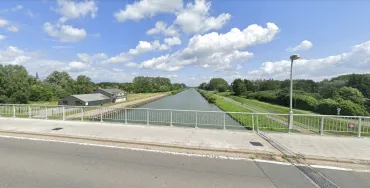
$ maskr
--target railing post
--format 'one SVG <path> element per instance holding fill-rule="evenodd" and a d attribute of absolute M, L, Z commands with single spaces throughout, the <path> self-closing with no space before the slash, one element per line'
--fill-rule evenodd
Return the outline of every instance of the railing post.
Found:
<path fill-rule="evenodd" d="M 81 109 L 81 121 L 84 121 L 84 111 L 82 106 Z"/>
<path fill-rule="evenodd" d="M 172 120 L 173 116 L 173 113 L 171 109 L 170 114 L 170 126 L 173 126 L 173 118 Z"/>
<path fill-rule="evenodd" d="M 128 120 L 127 115 L 127 109 L 125 109 L 125 124 L 127 124 L 127 118 Z"/>
<path fill-rule="evenodd" d="M 294 117 L 293 112 L 291 112 L 289 113 L 288 126 L 288 132 L 290 135 L 291 132 L 292 127 L 293 129 L 293 123 L 294 119 L 293 121 Z"/>
<path fill-rule="evenodd" d="M 103 122 L 103 111 L 101 107 L 100 110 L 100 122 Z"/>
<path fill-rule="evenodd" d="M 254 115 L 252 113 L 252 131 L 254 132 L 255 131 L 254 124 Z"/>
<path fill-rule="evenodd" d="M 65 108 L 66 107 L 62 106 L 62 119 L 64 122 L 65 118 Z"/>
<path fill-rule="evenodd" d="M 358 121 L 358 135 L 356 136 L 361 137 L 361 127 L 362 121 L 361 116 Z"/>
<path fill-rule="evenodd" d="M 149 125 L 149 110 L 147 108 L 147 125 Z"/>
<path fill-rule="evenodd" d="M 226 130 L 226 112 L 224 113 L 223 122 L 223 129 Z"/>
<path fill-rule="evenodd" d="M 17 117 L 16 116 L 15 104 L 14 106 L 13 104 L 13 118 Z"/>
<path fill-rule="evenodd" d="M 31 107 L 32 106 L 28 106 L 28 110 L 29 118 L 32 118 Z"/>
<path fill-rule="evenodd" d="M 45 119 L 48 119 L 48 113 L 46 105 L 45 108 Z"/>
<path fill-rule="evenodd" d="M 320 130 L 320 135 L 323 135 L 324 123 L 324 116 L 321 117 Z"/>
<path fill-rule="evenodd" d="M 259 131 L 259 126 L 258 115 L 256 115 L 256 121 L 257 131 Z"/>
<path fill-rule="evenodd" d="M 195 112 L 195 128 L 198 128 L 198 126 L 197 123 L 198 125 L 197 118 L 197 112 Z"/>

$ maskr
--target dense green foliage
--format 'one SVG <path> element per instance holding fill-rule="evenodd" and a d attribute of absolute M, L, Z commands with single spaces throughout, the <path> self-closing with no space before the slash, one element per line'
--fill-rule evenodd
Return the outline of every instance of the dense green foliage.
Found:
<path fill-rule="evenodd" d="M 246 84 L 240 79 L 235 79 L 232 83 L 231 85 L 232 89 L 236 95 L 240 95 L 246 92 L 247 90 Z"/>
<path fill-rule="evenodd" d="M 213 91 L 217 91 L 222 92 L 226 91 L 229 86 L 227 82 L 222 78 L 212 78 L 209 83 L 203 83 L 197 88 L 201 89 Z"/>
<path fill-rule="evenodd" d="M 293 105 L 294 108 L 316 112 L 322 114 L 327 114 L 332 115 L 337 113 L 337 108 L 341 108 L 341 115 L 369 115 L 370 107 L 370 74 L 353 74 L 349 75 L 345 75 L 333 78 L 330 80 L 324 80 L 320 82 L 316 82 L 312 80 L 294 80 Z M 290 81 L 286 80 L 282 81 L 269 79 L 270 80 L 247 80 L 235 79 L 231 85 L 231 89 L 235 95 L 284 106 L 289 106 L 289 93 Z M 210 84 L 204 83 L 199 86 L 200 89 L 210 89 L 207 87 L 203 87 Z"/>
<path fill-rule="evenodd" d="M 171 82 L 169 78 L 157 77 L 147 77 L 139 76 L 134 78 L 132 83 L 124 83 L 106 82 L 102 82 L 97 84 L 99 87 L 104 88 L 118 88 L 127 92 L 132 93 L 148 93 L 161 92 L 165 92 L 174 90 L 178 90 L 185 89 L 187 85 L 178 83 L 171 84 Z"/>
<path fill-rule="evenodd" d="M 49 75 L 42 81 L 35 77 L 29 75 L 27 71 L 23 66 L 15 65 L 0 65 L 0 103 L 27 103 L 30 101 L 55 101 L 69 95 L 90 93 L 95 89 L 100 87 L 103 88 L 118 88 L 128 92 L 142 93 L 159 92 L 165 92 L 175 90 L 179 91 L 187 87 L 185 84 L 172 84 L 168 78 L 154 77 L 138 77 L 134 78 L 133 83 L 110 83 L 108 82 L 96 84 L 88 77 L 84 75 L 79 75 L 75 81 L 67 72 L 55 71 Z"/>

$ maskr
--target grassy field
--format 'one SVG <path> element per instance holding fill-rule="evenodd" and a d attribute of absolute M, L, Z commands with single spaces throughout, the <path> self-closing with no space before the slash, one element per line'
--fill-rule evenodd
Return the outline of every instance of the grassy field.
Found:
<path fill-rule="evenodd" d="M 58 101 L 30 101 L 27 103 L 31 104 L 44 105 L 57 105 L 58 103 Z"/>
<path fill-rule="evenodd" d="M 288 114 L 290 110 L 289 109 L 288 107 L 281 106 L 273 104 L 271 104 L 255 100 L 248 99 L 236 96 L 230 95 L 225 95 L 225 96 L 241 103 L 255 109 L 260 112 L 271 113 Z M 313 112 L 309 111 L 308 111 L 293 109 L 293 112 L 296 114 L 314 114 Z"/>
<path fill-rule="evenodd" d="M 265 113 L 289 114 L 289 107 L 281 106 L 264 102 L 259 101 L 231 95 L 230 92 L 224 92 L 222 93 L 216 93 L 222 96 L 227 97 L 241 103 L 248 108 L 256 112 Z M 356 126 L 357 121 L 351 121 L 347 119 L 338 117 L 327 117 L 324 121 L 324 130 L 324 134 L 345 135 L 357 135 L 357 125 L 355 131 L 351 132 L 347 132 L 349 122 L 353 122 Z M 294 116 L 294 125 L 301 127 L 305 129 L 313 131 L 315 133 L 319 133 L 321 117 L 307 116 Z M 293 109 L 294 114 L 315 114 L 314 112 L 302 110 Z M 280 119 L 288 123 L 288 118 L 280 116 L 276 116 L 276 118 Z M 367 132 L 368 127 L 366 127 L 363 121 L 362 131 Z M 363 136 L 369 136 L 368 132 L 363 134 Z"/>
<path fill-rule="evenodd" d="M 229 116 L 234 119 L 234 120 L 248 129 L 251 130 L 254 128 L 256 130 L 272 131 L 279 132 L 286 132 L 288 131 L 287 126 L 283 124 L 279 121 L 276 121 L 264 115 L 256 115 L 246 114 L 247 113 L 251 113 L 251 111 L 245 108 L 243 108 L 237 105 L 224 100 L 220 97 L 217 97 L 215 104 L 216 105 L 222 110 L 226 112 L 245 112 L 245 114 L 238 113 L 228 113 Z M 207 94 L 212 94 L 215 92 L 203 91 L 199 91 Z"/>
<path fill-rule="evenodd" d="M 119 104 L 132 101 L 138 100 L 151 97 L 160 95 L 164 94 L 168 94 L 168 95 L 172 92 L 161 92 L 159 93 L 142 93 L 132 94 L 128 94 L 127 100 L 122 102 L 114 103 L 105 104 L 102 106 L 106 107 Z"/>

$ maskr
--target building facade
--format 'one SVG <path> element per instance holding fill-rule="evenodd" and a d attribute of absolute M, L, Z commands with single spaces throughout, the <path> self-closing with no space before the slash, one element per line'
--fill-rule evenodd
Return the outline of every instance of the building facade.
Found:
<path fill-rule="evenodd" d="M 75 95 L 67 96 L 62 99 L 61 98 L 58 102 L 58 105 L 62 105 L 81 106 L 100 106 L 107 103 L 111 103 L 111 99 L 108 97 L 102 94 L 98 93 L 93 93 L 95 94 L 87 94 Z"/>
<path fill-rule="evenodd" d="M 111 103 L 122 102 L 127 100 L 127 93 L 119 89 L 97 89 L 92 92 L 94 93 L 99 93 L 104 95 L 111 99 Z"/>

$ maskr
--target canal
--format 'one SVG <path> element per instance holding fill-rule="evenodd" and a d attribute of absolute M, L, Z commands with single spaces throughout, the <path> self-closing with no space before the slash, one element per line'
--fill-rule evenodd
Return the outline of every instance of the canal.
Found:
<path fill-rule="evenodd" d="M 216 128 L 223 129 L 224 127 L 228 129 L 243 129 L 242 125 L 226 114 L 214 104 L 210 104 L 199 92 L 192 88 L 176 94 L 142 105 L 135 109 L 129 110 L 128 115 L 128 120 L 143 119 L 149 120 L 149 124 L 153 124 L 164 125 L 171 124 L 175 126 L 202 127 L 209 128 Z M 141 123 L 145 123 L 145 121 L 137 121 Z"/>
<path fill-rule="evenodd" d="M 104 121 L 125 122 L 130 123 L 154 125 L 169 125 L 187 127 L 199 127 L 221 129 L 225 128 L 228 129 L 245 129 L 239 122 L 243 120 L 240 118 L 248 118 L 244 115 L 233 115 L 234 117 L 238 116 L 238 122 L 228 114 L 224 112 L 215 105 L 210 103 L 198 92 L 194 89 L 189 89 L 184 91 L 146 104 L 138 107 L 119 111 L 113 114 L 109 114 L 103 117 Z"/>
<path fill-rule="evenodd" d="M 195 90 L 196 89 L 191 88 L 191 89 L 186 90 L 177 94 L 163 98 L 159 100 L 143 105 L 137 108 L 144 108 L 163 109 L 167 109 L 186 110 L 210 111 L 221 111 L 216 105 L 208 103 L 208 101 L 203 98 L 200 93 Z"/>

